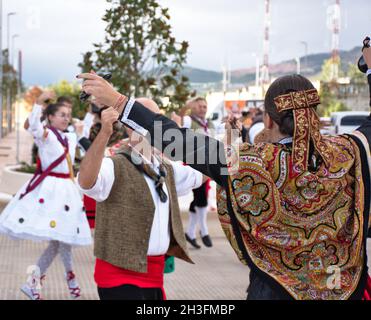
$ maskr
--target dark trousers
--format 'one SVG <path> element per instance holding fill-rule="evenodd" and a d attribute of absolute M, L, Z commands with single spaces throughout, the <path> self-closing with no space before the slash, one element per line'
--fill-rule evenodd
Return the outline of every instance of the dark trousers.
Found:
<path fill-rule="evenodd" d="M 195 206 L 202 208 L 207 207 L 208 205 L 208 196 L 207 183 L 205 183 L 198 188 L 193 190 L 194 199 L 190 205 L 190 211 L 194 213 L 195 213 Z"/>
<path fill-rule="evenodd" d="M 107 288 L 98 288 L 98 293 L 101 300 L 164 300 L 163 297 L 162 290 L 159 288 L 142 288 L 132 285 L 124 285 L 119 287 Z"/>
<path fill-rule="evenodd" d="M 249 286 L 247 290 L 248 295 L 247 296 L 247 300 L 287 300 L 287 297 L 282 295 L 282 294 L 275 289 L 266 281 L 259 276 L 255 272 L 251 270 L 250 273 L 250 282 Z"/>

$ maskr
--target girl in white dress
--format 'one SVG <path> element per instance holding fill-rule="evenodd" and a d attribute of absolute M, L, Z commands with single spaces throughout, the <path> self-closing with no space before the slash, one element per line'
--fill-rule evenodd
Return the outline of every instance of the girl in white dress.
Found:
<path fill-rule="evenodd" d="M 92 244 L 91 234 L 80 194 L 75 184 L 72 167 L 77 143 L 75 134 L 65 133 L 71 116 L 71 111 L 62 104 L 49 105 L 45 111 L 49 126 L 44 127 L 41 121 L 41 115 L 44 108 L 36 103 L 29 118 L 30 130 L 39 149 L 39 158 L 38 169 L 31 181 L 24 185 L 0 215 L 0 232 L 19 239 L 40 240 L 50 241 L 49 246 L 39 259 L 36 268 L 39 272 L 39 276 L 30 283 L 25 284 L 21 289 L 31 300 L 41 300 L 40 292 L 46 271 L 56 256 L 60 254 L 66 273 L 66 278 L 71 297 L 77 299 L 80 295 L 80 290 L 72 266 L 72 246 L 83 246 Z"/>

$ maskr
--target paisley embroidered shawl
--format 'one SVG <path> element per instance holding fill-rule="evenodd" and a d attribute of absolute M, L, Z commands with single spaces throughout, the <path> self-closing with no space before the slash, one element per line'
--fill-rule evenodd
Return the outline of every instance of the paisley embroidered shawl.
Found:
<path fill-rule="evenodd" d="M 322 161 L 314 171 L 305 170 L 300 172 L 293 169 L 293 157 L 291 148 L 278 144 L 259 144 L 254 146 L 245 144 L 240 147 L 238 169 L 229 176 L 229 189 L 231 205 L 238 222 L 238 227 L 242 237 L 244 247 L 255 266 L 274 279 L 296 299 L 348 299 L 355 290 L 360 280 L 364 261 L 363 242 L 364 236 L 363 232 L 364 186 L 359 149 L 353 140 L 345 136 L 324 137 L 321 142 L 330 151 L 326 162 Z M 227 203 L 227 193 L 225 189 L 218 187 L 218 213 L 222 228 L 241 261 L 247 264 L 239 247 L 232 225 Z M 340 277 L 333 277 L 337 270 Z"/>

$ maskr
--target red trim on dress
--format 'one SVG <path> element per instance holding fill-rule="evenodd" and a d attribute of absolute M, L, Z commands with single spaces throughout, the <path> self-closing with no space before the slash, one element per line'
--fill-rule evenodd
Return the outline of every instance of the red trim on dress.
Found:
<path fill-rule="evenodd" d="M 89 225 L 91 229 L 94 229 L 95 227 L 96 206 L 96 201 L 93 199 L 85 195 L 84 194 L 83 203 L 84 201 L 84 206 L 86 210 L 86 213 Z"/>

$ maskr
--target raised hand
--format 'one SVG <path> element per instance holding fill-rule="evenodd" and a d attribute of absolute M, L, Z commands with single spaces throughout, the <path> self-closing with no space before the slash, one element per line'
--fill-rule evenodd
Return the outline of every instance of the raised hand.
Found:
<path fill-rule="evenodd" d="M 43 108 L 46 108 L 48 103 L 47 104 L 48 100 L 54 100 L 56 99 L 56 95 L 55 92 L 51 91 L 45 91 L 37 98 L 36 103 L 37 104 L 43 106 Z"/>
<path fill-rule="evenodd" d="M 84 81 L 82 87 L 83 91 L 84 91 L 88 94 L 92 95 L 97 103 L 97 106 L 100 107 L 103 105 L 111 107 L 114 107 L 121 95 L 120 93 L 116 91 L 112 85 L 107 81 L 101 77 L 94 73 L 84 73 L 77 76 L 78 79 L 83 79 Z"/>
<path fill-rule="evenodd" d="M 241 133 L 242 129 L 242 122 L 238 119 L 232 114 L 230 114 L 221 121 L 226 124 L 225 125 L 226 130 L 234 130 L 232 129 L 239 130 Z"/>
<path fill-rule="evenodd" d="M 369 48 L 365 48 L 363 51 L 363 56 L 366 63 L 369 69 L 371 69 L 371 47 Z"/>
<path fill-rule="evenodd" d="M 111 136 L 113 133 L 113 126 L 115 122 L 117 122 L 118 116 L 119 118 L 119 113 L 114 109 L 111 107 L 106 109 L 102 112 L 101 118 L 102 128 L 103 129 L 101 129 L 103 133 L 109 136 Z"/>
<path fill-rule="evenodd" d="M 81 137 L 83 134 L 84 126 L 84 122 L 82 121 L 77 121 L 73 123 L 73 125 L 75 129 L 75 131 L 78 137 Z"/>

